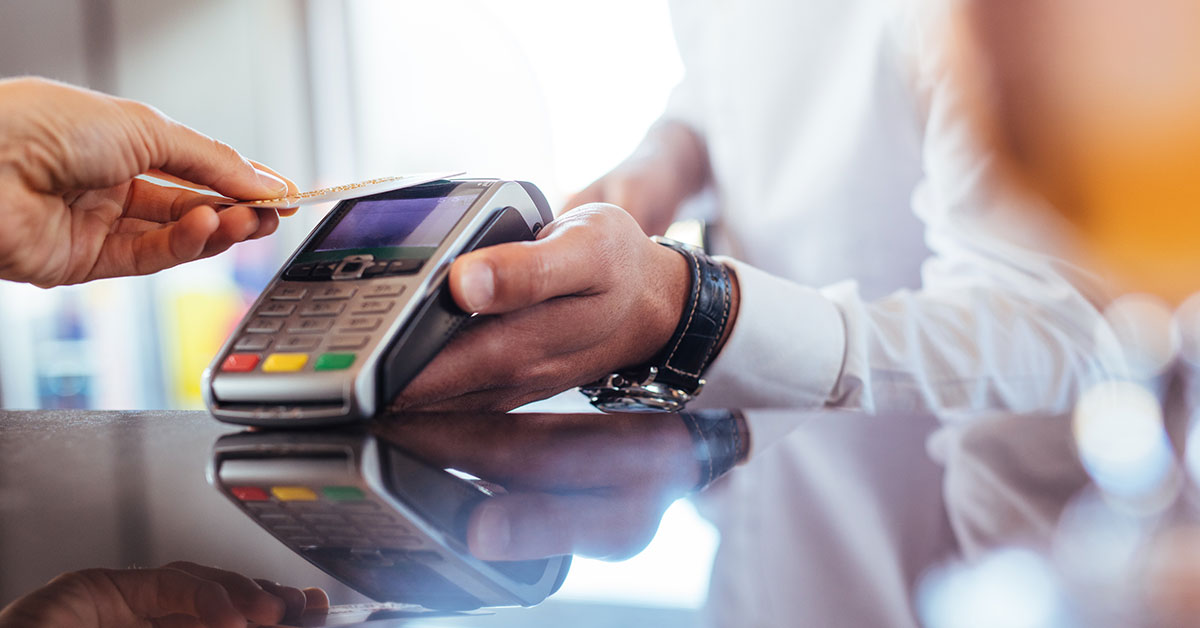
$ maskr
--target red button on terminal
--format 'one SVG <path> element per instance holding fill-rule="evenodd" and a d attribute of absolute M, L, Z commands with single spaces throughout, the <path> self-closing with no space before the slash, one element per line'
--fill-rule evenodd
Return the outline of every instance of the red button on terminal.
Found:
<path fill-rule="evenodd" d="M 230 492 L 238 499 L 244 502 L 267 501 L 271 498 L 264 489 L 257 487 L 231 487 Z"/>
<path fill-rule="evenodd" d="M 225 372 L 247 372 L 251 371 L 256 367 L 260 360 L 260 356 L 256 354 L 242 353 L 229 355 L 223 363 L 221 370 Z"/>

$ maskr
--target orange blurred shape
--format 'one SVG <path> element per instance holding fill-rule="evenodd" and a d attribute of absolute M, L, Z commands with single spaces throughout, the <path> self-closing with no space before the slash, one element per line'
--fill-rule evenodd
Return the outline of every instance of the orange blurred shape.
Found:
<path fill-rule="evenodd" d="M 1200 0 L 972 0 L 962 16 L 969 48 L 962 48 L 961 76 L 981 88 L 976 102 L 987 133 L 1016 178 L 1049 199 L 1079 230 L 1089 252 L 1123 288 L 1156 293 L 1176 302 L 1200 289 Z"/>

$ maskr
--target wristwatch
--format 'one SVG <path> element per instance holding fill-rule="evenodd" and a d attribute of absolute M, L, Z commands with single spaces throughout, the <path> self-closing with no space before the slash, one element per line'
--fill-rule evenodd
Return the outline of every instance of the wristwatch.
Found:
<path fill-rule="evenodd" d="M 669 341 L 660 352 L 645 364 L 605 376 L 597 381 L 579 388 L 594 406 L 607 412 L 677 412 L 700 393 L 704 384 L 702 374 L 714 358 L 729 319 L 732 295 L 731 279 L 724 265 L 712 259 L 701 250 L 673 240 L 655 236 L 654 241 L 675 250 L 685 257 L 691 270 L 689 294 L 679 323 Z"/>

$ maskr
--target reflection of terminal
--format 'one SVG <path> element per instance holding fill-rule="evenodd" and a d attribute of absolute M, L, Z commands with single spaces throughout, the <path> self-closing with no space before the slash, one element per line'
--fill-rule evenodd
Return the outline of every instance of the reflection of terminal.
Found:
<path fill-rule="evenodd" d="M 268 532 L 326 572 L 376 600 L 411 603 L 437 610 L 468 610 L 486 606 L 531 606 L 539 603 L 563 585 L 570 562 L 570 556 L 530 561 L 489 563 L 475 559 L 467 550 L 467 524 L 473 510 L 493 493 L 480 486 L 423 463 L 395 445 L 362 433 L 246 433 L 222 437 L 215 447 L 209 476 L 219 489 Z"/>

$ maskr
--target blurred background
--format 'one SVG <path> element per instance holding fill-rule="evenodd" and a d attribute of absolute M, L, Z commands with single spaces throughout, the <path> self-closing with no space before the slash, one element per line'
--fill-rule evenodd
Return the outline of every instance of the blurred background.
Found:
<path fill-rule="evenodd" d="M 0 77 L 39 75 L 142 101 L 290 176 L 303 190 L 401 173 L 452 170 L 478 176 L 527 179 L 541 187 L 555 206 L 626 156 L 659 114 L 682 71 L 671 30 L 666 0 L 614 0 L 604 3 L 567 3 L 550 0 L 450 0 L 428 1 L 238 0 L 0 0 Z M 48 291 L 0 281 L 0 408 L 200 409 L 200 374 L 240 317 L 286 258 L 331 207 L 315 205 L 286 220 L 275 237 L 239 245 L 226 255 L 142 278 L 115 279 Z M 562 593 L 541 614 L 548 623 L 561 616 L 554 604 L 587 605 L 598 626 L 624 622 L 687 625 L 705 598 L 717 533 L 685 503 L 670 509 L 656 542 L 629 566 L 579 561 Z"/>

